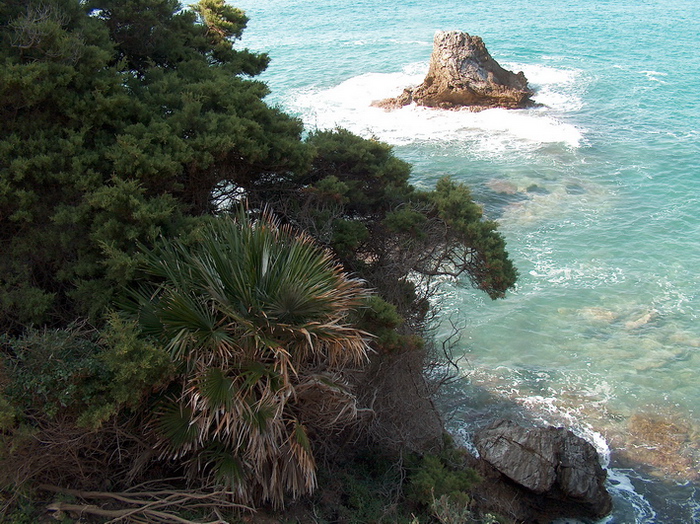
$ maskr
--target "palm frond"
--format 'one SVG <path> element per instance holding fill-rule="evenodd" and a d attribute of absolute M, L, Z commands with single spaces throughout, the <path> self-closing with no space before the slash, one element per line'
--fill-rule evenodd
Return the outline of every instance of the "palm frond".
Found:
<path fill-rule="evenodd" d="M 205 447 L 200 456 L 200 467 L 211 471 L 216 482 L 223 485 L 228 489 L 239 487 L 245 483 L 246 479 L 244 466 L 240 459 L 227 446 L 220 442 L 214 441 Z"/>
<path fill-rule="evenodd" d="M 171 459 L 176 459 L 186 454 L 193 448 L 198 436 L 198 431 L 196 426 L 192 422 L 192 411 L 189 407 L 174 401 L 162 403 L 156 411 L 156 431 L 163 437 L 165 444 L 165 452 Z"/>
<path fill-rule="evenodd" d="M 226 376 L 223 370 L 219 368 L 210 368 L 204 374 L 199 382 L 199 390 L 208 404 L 209 408 L 215 410 L 219 409 L 232 410 L 236 392 L 234 381 Z"/>

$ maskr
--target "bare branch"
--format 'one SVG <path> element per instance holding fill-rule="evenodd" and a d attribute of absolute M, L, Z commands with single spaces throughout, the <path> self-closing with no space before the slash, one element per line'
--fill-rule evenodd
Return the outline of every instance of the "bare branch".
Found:
<path fill-rule="evenodd" d="M 168 489 L 157 491 L 102 492 L 98 491 L 84 491 L 59 487 L 50 485 L 41 485 L 38 489 L 72 496 L 85 500 L 100 500 L 120 502 L 134 507 L 119 509 L 104 509 L 92 504 L 70 504 L 62 502 L 53 503 L 46 508 L 51 511 L 94 515 L 113 519 L 109 523 L 115 523 L 129 518 L 142 517 L 164 523 L 185 524 L 199 524 L 181 517 L 177 514 L 185 510 L 197 509 L 202 510 L 207 509 L 216 514 L 219 509 L 240 510 L 250 512 L 255 512 L 254 508 L 244 505 L 231 502 L 233 493 L 225 490 L 199 491 Z M 201 524 L 222 524 L 226 522 L 219 517 L 217 520 Z"/>

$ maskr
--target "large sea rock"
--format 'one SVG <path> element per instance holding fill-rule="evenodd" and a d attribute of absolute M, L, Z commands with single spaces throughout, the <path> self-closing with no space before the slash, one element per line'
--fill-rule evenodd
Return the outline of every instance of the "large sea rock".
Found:
<path fill-rule="evenodd" d="M 548 427 L 540 428 L 524 427 L 509 421 L 500 421 L 476 433 L 474 441 L 482 463 L 481 471 L 487 479 L 481 495 L 486 506 L 496 504 L 493 509 L 505 511 L 518 522 L 548 522 L 560 518 L 581 517 L 599 519 L 609 514 L 612 508 L 612 500 L 605 487 L 606 471 L 601 467 L 597 451 L 591 444 L 564 428 Z M 513 500 L 507 508 L 499 507 L 503 500 Z"/>
<path fill-rule="evenodd" d="M 428 73 L 422 84 L 413 88 L 407 88 L 400 96 L 374 102 L 373 105 L 387 109 L 394 109 L 413 103 L 424 106 L 448 109 L 467 107 L 472 110 L 500 107 L 509 109 L 524 108 L 534 105 L 531 99 L 534 93 L 528 86 L 527 79 L 522 72 L 516 73 L 503 69 L 490 55 L 480 37 L 457 31 L 438 31 L 434 38 L 434 45 Z"/>

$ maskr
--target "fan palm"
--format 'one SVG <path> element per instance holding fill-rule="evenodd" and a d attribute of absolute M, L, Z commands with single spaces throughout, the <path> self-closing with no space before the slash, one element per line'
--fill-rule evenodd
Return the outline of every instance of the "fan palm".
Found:
<path fill-rule="evenodd" d="M 157 284 L 155 288 L 143 288 L 132 293 L 143 333 L 163 342 L 182 372 L 178 393 L 155 408 L 153 425 L 162 457 L 186 460 L 198 474 L 229 485 L 243 503 L 269 501 L 280 507 L 286 494 L 298 495 L 312 492 L 316 485 L 315 464 L 308 436 L 308 425 L 327 424 L 332 429 L 348 423 L 356 416 L 355 399 L 338 374 L 346 366 L 359 364 L 366 359 L 368 335 L 349 324 L 348 313 L 359 307 L 366 295 L 361 282 L 346 275 L 336 263 L 307 236 L 295 234 L 266 215 L 254 222 L 242 211 L 234 218 L 219 217 L 207 223 L 193 246 L 175 240 L 147 253 L 146 270 Z"/>

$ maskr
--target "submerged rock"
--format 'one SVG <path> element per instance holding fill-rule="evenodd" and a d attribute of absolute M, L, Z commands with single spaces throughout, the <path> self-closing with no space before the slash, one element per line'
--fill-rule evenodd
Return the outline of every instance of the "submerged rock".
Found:
<path fill-rule="evenodd" d="M 434 38 L 434 45 L 428 73 L 422 84 L 414 88 L 405 89 L 403 93 L 397 97 L 374 102 L 372 105 L 389 109 L 395 109 L 413 103 L 424 106 L 451 109 L 466 107 L 475 110 L 498 107 L 512 109 L 529 107 L 534 105 L 531 97 L 534 93 L 528 86 L 527 80 L 522 72 L 516 74 L 501 67 L 490 55 L 480 37 L 457 31 L 438 31 Z"/>
<path fill-rule="evenodd" d="M 518 193 L 518 187 L 513 183 L 508 181 L 496 179 L 492 179 L 486 183 L 486 186 L 494 192 L 509 195 L 514 195 Z"/>
<path fill-rule="evenodd" d="M 475 444 L 482 460 L 512 482 L 519 501 L 518 509 L 511 508 L 517 520 L 527 522 L 547 522 L 559 518 L 574 517 L 601 518 L 611 512 L 612 500 L 604 485 L 607 473 L 600 465 L 597 451 L 590 443 L 563 428 L 548 427 L 544 428 L 526 428 L 509 421 L 501 421 L 475 434 Z"/>
<path fill-rule="evenodd" d="M 700 480 L 700 443 L 694 430 L 679 417 L 668 414 L 664 415 L 656 413 L 635 413 L 628 421 L 627 432 L 619 437 L 622 443 L 618 458 L 623 464 L 627 462 L 637 465 L 643 464 L 649 468 L 652 474 L 669 476 L 678 480 L 696 482 Z"/>
<path fill-rule="evenodd" d="M 625 328 L 628 330 L 634 330 L 642 327 L 646 325 L 657 317 L 658 313 L 656 310 L 652 309 L 652 310 L 647 311 L 636 319 L 625 322 Z"/>

